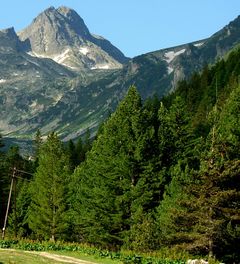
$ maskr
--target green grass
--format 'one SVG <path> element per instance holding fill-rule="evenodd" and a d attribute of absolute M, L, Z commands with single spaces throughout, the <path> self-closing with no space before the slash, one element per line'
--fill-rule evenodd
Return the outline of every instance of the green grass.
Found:
<path fill-rule="evenodd" d="M 0 264 L 33 264 L 38 263 L 40 264 L 45 263 L 54 264 L 58 263 L 59 264 L 64 263 L 66 262 L 55 261 L 50 259 L 46 257 L 40 256 L 37 254 L 40 252 L 26 252 L 21 250 L 17 250 L 5 249 L 4 250 L 0 250 Z M 86 254 L 78 252 L 69 252 L 64 250 L 62 251 L 48 251 L 48 253 L 53 254 L 64 256 L 72 257 L 76 258 L 80 260 L 92 262 L 102 264 L 118 264 L 122 263 L 122 262 L 115 260 L 103 258 L 101 258 L 94 256 L 90 256 Z"/>
<path fill-rule="evenodd" d="M 64 264 L 64 262 L 55 261 L 48 258 L 43 257 L 38 255 L 33 254 L 24 252 L 19 250 L 20 251 L 4 250 L 0 250 L 0 264 L 43 264 L 41 263 L 48 264 L 46 263 L 53 264 Z"/>
<path fill-rule="evenodd" d="M 24 251 L 32 251 L 36 256 L 38 252 L 48 252 L 51 254 L 61 255 L 63 256 L 74 257 L 78 259 L 92 262 L 102 264 L 118 264 L 122 263 L 127 264 L 184 264 L 185 260 L 191 258 L 185 252 L 167 249 L 162 249 L 158 252 L 151 252 L 147 254 L 143 254 L 135 252 L 129 251 L 112 252 L 107 250 L 103 250 L 86 244 L 70 243 L 57 242 L 55 243 L 44 241 L 43 242 L 21 239 L 23 240 L 0 240 L 0 248 L 23 250 L 20 252 L 27 253 Z"/>

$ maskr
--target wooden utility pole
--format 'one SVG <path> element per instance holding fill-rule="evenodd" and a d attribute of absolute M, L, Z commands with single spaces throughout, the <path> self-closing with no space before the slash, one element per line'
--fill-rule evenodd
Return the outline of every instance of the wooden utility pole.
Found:
<path fill-rule="evenodd" d="M 7 206 L 6 213 L 5 217 L 4 224 L 2 231 L 2 238 L 4 241 L 5 235 L 5 233 L 7 221 L 9 210 L 11 198 L 13 186 L 14 184 L 16 171 L 16 167 L 13 168 L 13 172 L 12 176 L 10 189 L 9 194 Z"/>
<path fill-rule="evenodd" d="M 14 233 L 15 239 L 17 236 L 17 215 L 16 210 L 17 212 L 16 203 L 16 199 L 17 195 L 16 190 L 16 182 L 17 178 L 18 178 L 29 181 L 30 183 L 30 180 L 24 178 L 16 175 L 17 171 L 18 172 L 33 176 L 34 175 L 25 171 L 16 169 L 16 167 L 14 167 L 12 176 L 11 183 L 8 200 L 6 212 L 4 223 L 4 226 L 2 230 L 2 238 L 4 241 L 6 227 L 7 223 L 7 220 L 9 212 L 10 205 L 12 193 L 13 190 L 14 192 Z"/>
<path fill-rule="evenodd" d="M 17 196 L 16 189 L 16 177 L 13 177 L 13 184 L 14 200 L 14 237 L 16 240 L 17 236 L 17 212 L 16 197 Z M 16 172 L 16 169 L 15 170 Z"/>

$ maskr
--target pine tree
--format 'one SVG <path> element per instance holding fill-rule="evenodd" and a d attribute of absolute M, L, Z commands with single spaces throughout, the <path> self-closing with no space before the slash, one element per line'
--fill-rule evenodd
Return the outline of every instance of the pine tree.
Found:
<path fill-rule="evenodd" d="M 32 200 L 28 216 L 28 222 L 30 227 L 38 238 L 42 238 L 54 240 L 57 239 L 64 238 L 64 233 L 67 227 L 66 220 L 66 210 L 67 205 L 66 201 L 67 197 L 67 187 L 69 176 L 69 162 L 63 146 L 59 139 L 55 133 L 51 133 L 48 137 L 47 141 L 41 145 L 39 153 L 39 165 L 35 174 L 33 182 L 31 184 L 30 191 Z"/>
<path fill-rule="evenodd" d="M 76 170 L 75 176 L 76 182 L 74 185 L 77 190 L 74 199 L 73 205 L 78 221 L 78 226 L 81 233 L 79 235 L 87 241 L 104 245 L 108 244 L 117 245 L 122 244 L 125 236 L 125 231 L 129 230 L 131 214 L 131 204 L 135 196 L 134 191 L 140 177 L 141 171 L 141 167 L 139 163 L 142 153 L 142 148 L 139 146 L 142 141 L 142 125 L 143 123 L 141 99 L 135 87 L 130 87 L 128 94 L 120 104 L 116 111 L 103 126 L 102 131 L 95 141 L 91 150 L 88 154 L 86 162 Z"/>
<path fill-rule="evenodd" d="M 193 196 L 186 192 L 185 188 L 191 181 L 195 170 L 199 170 L 199 163 L 200 141 L 194 137 L 192 128 L 190 124 L 190 119 L 184 102 L 181 97 L 177 96 L 174 100 L 171 106 L 167 110 L 162 103 L 159 110 L 159 121 L 160 121 L 158 133 L 159 139 L 159 150 L 160 170 L 164 181 L 162 193 L 165 191 L 164 195 L 161 196 L 160 204 L 157 209 L 156 218 L 156 222 L 158 227 L 159 241 L 161 245 L 166 246 L 180 245 L 187 242 L 192 241 L 189 235 L 194 218 L 190 215 L 187 206 L 190 202 Z"/>
<path fill-rule="evenodd" d="M 159 237 L 159 242 L 161 246 L 167 246 L 171 247 L 176 246 L 180 247 L 184 244 L 193 241 L 194 237 L 193 231 L 193 225 L 195 221 L 195 217 L 191 213 L 191 206 L 193 198 L 192 195 L 186 192 L 186 187 L 191 183 L 193 176 L 187 165 L 183 171 L 181 161 L 179 163 L 173 168 L 171 173 L 172 179 L 170 183 L 166 188 L 163 199 L 157 209 L 157 222 Z"/>
<path fill-rule="evenodd" d="M 191 227 L 188 231 L 188 236 L 191 236 L 191 241 L 185 241 L 185 248 L 195 251 L 207 254 L 210 258 L 214 256 L 224 258 L 224 252 L 229 252 L 228 261 L 239 261 L 239 255 L 233 250 L 235 243 L 240 242 L 237 236 L 240 223 L 240 216 L 239 212 L 240 206 L 239 200 L 240 196 L 240 188 L 239 181 L 240 169 L 239 165 L 240 163 L 238 150 L 239 142 L 239 128 L 237 124 L 239 117 L 239 97 L 235 95 L 240 91 L 236 89 L 229 98 L 221 114 L 217 110 L 217 106 L 215 106 L 212 112 L 212 128 L 207 139 L 201 162 L 200 169 L 195 175 L 194 180 L 184 189 L 185 193 L 191 198 L 192 203 L 185 203 L 183 208 L 186 212 L 181 216 L 191 224 Z M 176 213 L 173 221 L 179 220 Z M 184 205 L 182 200 L 180 204 Z"/>
<path fill-rule="evenodd" d="M 223 165 L 214 164 L 209 167 L 209 164 L 200 173 L 200 187 L 198 184 L 196 187 L 192 186 L 192 191 L 194 192 L 196 209 L 195 211 L 195 215 L 198 221 L 195 226 L 195 230 L 198 234 L 198 238 L 192 243 L 195 247 L 208 249 L 207 250 L 209 257 L 212 257 L 221 254 L 218 248 L 227 239 L 226 232 L 223 232 L 232 221 L 235 224 L 239 225 L 239 206 L 240 190 L 238 180 L 240 171 L 239 166 L 239 161 L 225 161 Z"/>
<path fill-rule="evenodd" d="M 130 228 L 128 232 L 126 232 L 124 247 L 139 251 L 146 251 L 156 249 L 157 245 L 157 238 L 155 221 L 154 212 L 160 201 L 163 194 L 164 186 L 165 182 L 164 181 L 163 175 L 160 170 L 159 153 L 158 129 L 159 127 L 158 117 L 159 101 L 155 96 L 145 102 L 141 116 L 142 119 L 141 124 L 141 133 L 136 143 L 136 149 L 135 151 L 139 174 L 138 179 L 132 189 L 132 195 L 130 224 Z"/>

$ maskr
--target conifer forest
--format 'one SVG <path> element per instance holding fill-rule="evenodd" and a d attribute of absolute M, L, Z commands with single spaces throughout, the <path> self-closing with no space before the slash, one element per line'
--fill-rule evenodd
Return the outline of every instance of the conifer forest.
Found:
<path fill-rule="evenodd" d="M 143 100 L 138 92 L 141 87 L 130 86 L 127 94 L 117 108 L 99 128 L 97 133 L 93 139 L 89 131 L 76 141 L 62 142 L 54 131 L 44 140 L 39 129 L 33 140 L 34 152 L 32 160 L 20 154 L 18 145 L 6 147 L 4 136 L 0 138 L 0 220 L 1 229 L 6 224 L 4 235 L 8 238 L 20 239 L 25 238 L 41 241 L 65 241 L 90 244 L 100 248 L 114 251 L 129 250 L 136 252 L 154 252 L 164 248 L 187 252 L 195 256 L 208 256 L 227 263 L 240 263 L 240 98 L 240 50 L 236 49 L 213 65 L 204 67 L 200 73 L 194 73 L 190 78 L 179 82 L 175 91 L 162 98 L 156 96 Z M 5 217 L 8 204 L 9 191 L 12 185 L 12 194 L 7 221 Z"/>

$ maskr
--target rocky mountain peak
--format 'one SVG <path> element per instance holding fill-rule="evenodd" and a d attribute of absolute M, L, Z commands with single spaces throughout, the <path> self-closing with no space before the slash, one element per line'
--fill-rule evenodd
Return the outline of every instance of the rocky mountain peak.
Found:
<path fill-rule="evenodd" d="M 50 7 L 43 11 L 43 13 L 55 12 L 53 11 L 55 11 L 55 7 L 54 6 L 50 6 Z"/>
<path fill-rule="evenodd" d="M 41 13 L 40 14 L 40 15 L 38 15 L 37 19 L 41 14 L 42 15 L 48 15 L 52 13 L 56 12 L 56 10 L 54 6 L 50 6 L 50 7 L 46 9 Z"/>
<path fill-rule="evenodd" d="M 62 6 L 57 9 L 58 13 L 59 13 L 66 18 L 71 27 L 78 35 L 83 37 L 88 38 L 91 36 L 89 31 L 86 25 L 85 24 L 83 19 L 79 16 L 77 12 L 70 8 L 63 6 Z"/>
<path fill-rule="evenodd" d="M 79 19 L 80 17 L 77 12 L 70 8 L 65 6 L 59 6 L 61 7 L 57 8 L 57 11 L 65 17 L 71 20 L 71 19 L 75 18 Z"/>
<path fill-rule="evenodd" d="M 123 63 L 127 61 L 127 58 L 115 47 L 108 41 L 103 38 L 99 40 L 90 33 L 82 18 L 73 9 L 63 6 L 58 8 L 50 7 L 37 16 L 29 26 L 20 32 L 18 34 L 20 39 L 25 42 L 30 43 L 28 51 L 30 55 L 40 57 L 50 58 L 59 63 L 65 66 L 67 66 L 75 70 L 92 69 L 110 69 L 121 68 Z"/>
<path fill-rule="evenodd" d="M 66 46 L 72 46 L 76 45 L 80 46 L 84 39 L 86 39 L 90 34 L 82 18 L 73 10 L 69 8 L 65 7 L 61 7 L 57 9 L 50 7 L 37 16 L 33 21 L 30 26 L 25 29 L 19 33 L 20 39 L 24 41 L 28 38 L 31 44 L 31 48 L 34 53 L 41 54 L 51 55 L 65 50 Z"/>

